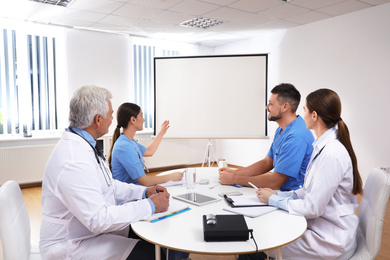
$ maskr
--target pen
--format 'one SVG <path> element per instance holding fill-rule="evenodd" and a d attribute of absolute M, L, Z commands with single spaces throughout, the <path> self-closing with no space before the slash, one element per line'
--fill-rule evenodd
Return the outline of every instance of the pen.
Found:
<path fill-rule="evenodd" d="M 174 212 L 172 212 L 158 218 L 160 220 L 164 219 L 171 216 L 172 215 L 178 213 L 176 211 Z"/>
<path fill-rule="evenodd" d="M 235 202 L 225 194 L 224 197 L 229 204 L 233 204 Z"/>
<path fill-rule="evenodd" d="M 212 189 L 221 184 L 220 183 L 219 181 L 218 183 L 212 186 L 209 186 L 209 189 Z"/>
<path fill-rule="evenodd" d="M 259 188 L 250 182 L 247 183 L 257 190 L 259 189 Z"/>

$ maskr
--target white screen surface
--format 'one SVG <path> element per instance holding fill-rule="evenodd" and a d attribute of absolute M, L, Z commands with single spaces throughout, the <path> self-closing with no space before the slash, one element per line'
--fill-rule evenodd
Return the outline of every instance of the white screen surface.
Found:
<path fill-rule="evenodd" d="M 267 54 L 255 55 L 208 56 L 190 57 L 155 58 L 155 129 L 159 132 L 163 120 L 169 120 L 171 126 L 164 138 L 205 138 L 209 139 L 224 138 L 263 138 L 266 134 L 266 113 L 265 109 L 266 103 L 267 75 Z"/>

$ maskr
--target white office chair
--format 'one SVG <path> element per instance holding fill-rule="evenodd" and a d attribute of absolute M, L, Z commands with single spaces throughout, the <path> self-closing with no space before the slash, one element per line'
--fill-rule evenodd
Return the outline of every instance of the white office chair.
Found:
<path fill-rule="evenodd" d="M 3 258 L 5 260 L 37 260 L 41 259 L 38 249 L 35 253 L 31 253 L 31 242 L 30 237 L 31 233 L 30 226 L 30 222 L 27 210 L 20 187 L 16 181 L 8 181 L 0 187 L 0 235 L 2 244 Z"/>
<path fill-rule="evenodd" d="M 357 237 L 357 249 L 354 255 L 349 260 L 374 260 L 380 250 L 381 244 L 382 229 L 386 210 L 389 199 L 390 191 L 390 175 L 382 170 L 375 168 L 371 172 L 364 187 L 364 193 L 361 200 L 360 207 L 358 215 L 359 219 L 359 225 Z"/>

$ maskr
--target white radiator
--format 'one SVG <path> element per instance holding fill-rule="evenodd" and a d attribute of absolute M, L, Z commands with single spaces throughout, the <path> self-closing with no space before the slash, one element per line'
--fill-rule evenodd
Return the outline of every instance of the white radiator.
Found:
<path fill-rule="evenodd" d="M 0 184 L 2 184 L 9 180 L 14 180 L 21 184 L 27 183 L 40 182 L 43 180 L 44 170 L 48 159 L 51 153 L 54 148 L 55 144 L 49 144 L 45 145 L 18 146 L 12 147 L 0 147 Z"/>
<path fill-rule="evenodd" d="M 0 147 L 0 185 L 11 179 L 16 181 L 20 184 L 39 182 L 43 180 L 45 166 L 56 144 L 52 143 L 41 145 L 35 143 L 30 145 L 20 146 Z M 145 163 L 147 167 L 151 169 L 156 168 L 160 168 L 179 165 L 184 165 L 191 164 L 190 144 L 188 139 L 163 139 L 155 155 L 151 157 L 145 157 Z M 111 138 L 106 136 L 101 139 L 104 139 L 105 152 L 108 154 Z M 147 147 L 153 139 L 148 138 L 146 139 L 139 139 L 139 143 Z"/>

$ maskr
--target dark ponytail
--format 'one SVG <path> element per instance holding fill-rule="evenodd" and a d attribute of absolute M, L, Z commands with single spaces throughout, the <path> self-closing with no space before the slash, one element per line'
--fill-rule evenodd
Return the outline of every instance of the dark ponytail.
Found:
<path fill-rule="evenodd" d="M 141 110 L 141 109 L 138 105 L 131 103 L 123 103 L 123 104 L 119 106 L 117 113 L 117 126 L 114 131 L 111 142 L 110 153 L 109 151 L 108 161 L 111 169 L 112 154 L 112 150 L 116 141 L 119 137 L 121 133 L 120 131 L 120 127 L 127 128 L 131 117 L 137 117 Z"/>
<path fill-rule="evenodd" d="M 354 180 L 352 192 L 355 195 L 362 193 L 362 180 L 360 174 L 358 170 L 357 159 L 351 143 L 349 131 L 347 126 L 340 116 L 341 114 L 341 102 L 339 97 L 336 92 L 329 89 L 320 89 L 309 94 L 306 99 L 306 105 L 309 111 L 315 111 L 321 118 L 325 124 L 328 129 L 332 128 L 337 124 L 338 131 L 338 135 L 337 137 L 339 140 L 345 147 L 351 159 L 353 170 L 353 180 Z"/>

